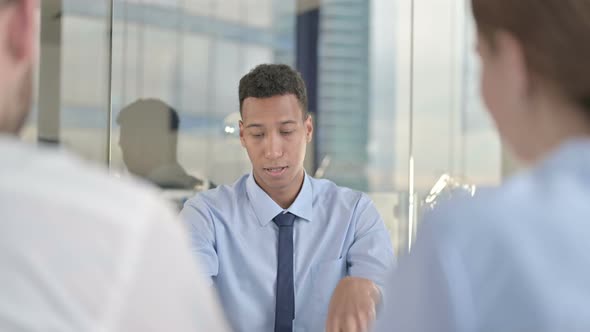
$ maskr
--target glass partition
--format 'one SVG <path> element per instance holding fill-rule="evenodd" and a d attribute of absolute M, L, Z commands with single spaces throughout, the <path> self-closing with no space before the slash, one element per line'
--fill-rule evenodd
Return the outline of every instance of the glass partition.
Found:
<path fill-rule="evenodd" d="M 231 183 L 251 168 L 237 135 L 239 116 L 237 89 L 239 78 L 259 63 L 287 63 L 301 71 L 306 81 L 316 135 L 309 148 L 306 164 L 307 173 L 368 193 L 385 219 L 398 254 L 408 252 L 425 208 L 452 188 L 470 188 L 498 184 L 510 165 L 479 97 L 479 71 L 474 49 L 474 27 L 466 2 L 447 0 L 145 0 L 43 0 L 42 5 L 41 49 L 36 106 L 23 135 L 27 140 L 60 145 L 83 157 L 107 166 L 114 176 L 139 176 L 161 188 L 163 195 L 179 203 L 197 191 Z"/>

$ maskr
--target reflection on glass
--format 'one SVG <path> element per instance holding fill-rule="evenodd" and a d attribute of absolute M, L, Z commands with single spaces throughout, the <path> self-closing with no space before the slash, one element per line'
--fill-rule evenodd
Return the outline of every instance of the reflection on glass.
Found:
<path fill-rule="evenodd" d="M 146 179 L 164 189 L 192 189 L 197 190 L 202 189 L 204 181 L 196 178 L 186 172 L 177 159 L 178 130 L 180 121 L 177 112 L 171 107 L 160 100 L 154 99 L 141 99 L 124 108 L 119 114 L 117 121 L 120 127 L 120 135 L 119 144 L 122 151 L 123 160 L 129 172 Z"/>
<path fill-rule="evenodd" d="M 448 174 L 443 174 L 437 181 L 432 188 L 429 193 L 421 203 L 423 207 L 433 210 L 440 203 L 453 197 L 471 197 L 475 195 L 476 191 L 476 186 L 474 185 L 463 183 L 455 178 L 452 177 Z"/>

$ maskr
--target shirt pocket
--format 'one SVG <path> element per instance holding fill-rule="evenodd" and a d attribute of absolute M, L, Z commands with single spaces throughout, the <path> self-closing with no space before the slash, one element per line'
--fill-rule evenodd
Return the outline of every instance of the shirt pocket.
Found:
<path fill-rule="evenodd" d="M 335 289 L 340 280 L 345 276 L 346 270 L 346 261 L 343 257 L 339 259 L 319 262 L 312 266 L 311 273 L 313 286 L 312 287 L 314 301 L 316 309 L 322 312 L 327 312 L 330 300 Z"/>

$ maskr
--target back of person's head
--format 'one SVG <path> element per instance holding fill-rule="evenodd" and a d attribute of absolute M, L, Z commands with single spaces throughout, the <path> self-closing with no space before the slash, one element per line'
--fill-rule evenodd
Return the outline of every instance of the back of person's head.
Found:
<path fill-rule="evenodd" d="M 37 11 L 38 7 L 37 0 L 0 0 L 0 133 L 17 134 L 24 124 L 32 103 L 33 81 L 33 70 L 37 49 Z"/>
<path fill-rule="evenodd" d="M 472 0 L 473 11 L 479 33 L 493 48 L 495 44 L 495 38 L 499 32 L 507 32 L 520 42 L 529 75 L 550 85 L 565 97 L 585 108 L 590 115 L 590 1 L 580 0 Z"/>
<path fill-rule="evenodd" d="M 299 72 L 284 64 L 261 64 L 242 77 L 239 83 L 239 92 L 240 114 L 242 111 L 242 107 L 245 99 L 249 97 L 258 98 L 267 98 L 277 96 L 292 94 L 296 97 L 301 107 L 305 119 L 308 114 L 308 102 L 305 84 Z"/>
<path fill-rule="evenodd" d="M 478 31 L 478 49 L 482 62 L 482 91 L 483 99 L 503 139 L 521 161 L 532 164 L 543 159 L 551 152 L 571 139 L 590 136 L 590 0 L 472 0 L 472 7 Z"/>
<path fill-rule="evenodd" d="M 158 99 L 140 99 L 125 107 L 118 115 L 117 122 L 120 126 L 119 145 L 122 151 L 124 161 L 129 171 L 142 176 L 146 176 L 156 168 L 176 161 L 179 121 L 178 113 L 170 106 Z"/>
<path fill-rule="evenodd" d="M 177 132 L 179 127 L 179 117 L 177 112 L 170 106 L 158 99 L 139 99 L 122 109 L 117 118 L 117 123 L 123 128 L 136 128 L 151 132 L 155 131 L 162 132 Z"/>

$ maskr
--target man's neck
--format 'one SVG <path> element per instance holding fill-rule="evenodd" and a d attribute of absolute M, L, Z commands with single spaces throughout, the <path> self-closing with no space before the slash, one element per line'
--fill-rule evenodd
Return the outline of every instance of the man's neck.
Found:
<path fill-rule="evenodd" d="M 294 182 L 300 184 L 297 186 L 293 185 L 293 186 L 286 188 L 282 190 L 265 190 L 258 182 L 254 176 L 254 179 L 258 186 L 266 192 L 274 202 L 278 204 L 281 208 L 286 209 L 290 207 L 296 199 L 300 192 L 303 185 L 305 176 L 305 172 L 302 170 L 298 180 Z"/>

